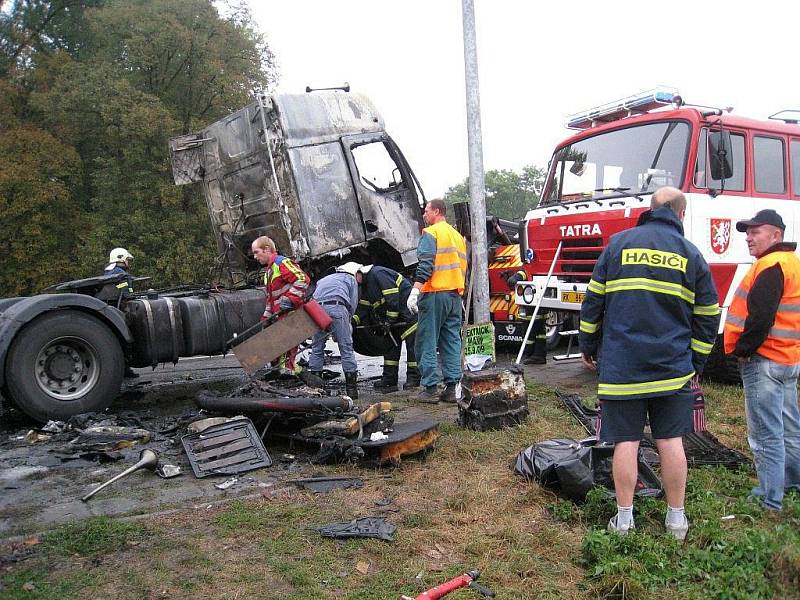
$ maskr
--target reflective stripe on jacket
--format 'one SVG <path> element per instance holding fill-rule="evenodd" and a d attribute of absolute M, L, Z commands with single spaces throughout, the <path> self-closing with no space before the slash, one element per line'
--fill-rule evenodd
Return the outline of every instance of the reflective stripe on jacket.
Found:
<path fill-rule="evenodd" d="M 724 340 L 725 352 L 729 354 L 734 353 L 736 345 L 745 329 L 749 315 L 748 306 L 748 297 L 758 277 L 766 270 L 778 264 L 783 274 L 783 292 L 767 337 L 757 349 L 756 353 L 776 362 L 789 365 L 800 364 L 800 260 L 793 251 L 776 251 L 764 255 L 754 263 L 744 277 L 736 291 L 727 315 L 724 330 Z"/>
<path fill-rule="evenodd" d="M 415 315 L 411 314 L 406 305 L 407 300 L 412 288 L 411 282 L 401 274 L 391 269 L 377 265 L 374 265 L 370 270 L 362 274 L 361 295 L 359 302 L 359 309 L 363 314 L 370 313 L 379 321 L 395 322 L 401 319 L 405 321 L 412 321 L 416 319 Z"/>
<path fill-rule="evenodd" d="M 267 299 L 265 311 L 262 318 L 268 318 L 279 311 L 279 299 L 284 296 L 290 299 L 295 307 L 299 306 L 303 301 L 307 291 L 310 280 L 309 276 L 291 259 L 278 255 L 272 265 L 264 271 L 264 282 Z"/>
<path fill-rule="evenodd" d="M 599 376 L 598 397 L 602 399 L 632 399 L 667 395 L 681 388 L 696 372 L 700 373 L 713 346 L 719 321 L 718 297 L 708 266 L 698 249 L 684 237 L 681 222 L 668 206 L 653 211 L 645 223 L 613 236 L 596 264 L 581 308 L 579 341 L 581 352 L 589 356 L 597 356 Z"/>
<path fill-rule="evenodd" d="M 430 277 L 424 282 L 420 292 L 425 293 L 441 291 L 457 291 L 462 295 L 464 290 L 467 265 L 466 246 L 464 238 L 449 224 L 445 221 L 441 221 L 424 229 L 418 252 L 421 263 L 426 258 L 423 253 L 425 235 L 431 236 L 435 243 L 435 253 L 433 257 L 433 269 Z"/>

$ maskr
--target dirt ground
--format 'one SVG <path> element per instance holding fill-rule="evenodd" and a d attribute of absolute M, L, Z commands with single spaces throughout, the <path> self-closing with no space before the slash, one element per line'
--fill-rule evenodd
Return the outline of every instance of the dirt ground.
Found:
<path fill-rule="evenodd" d="M 284 480 L 317 474 L 320 468 L 310 464 L 311 449 L 289 447 L 280 442 L 268 441 L 267 448 L 274 461 L 274 466 L 239 475 L 237 485 L 224 490 L 215 488 L 226 476 L 195 478 L 180 442 L 184 424 L 203 417 L 192 400 L 201 389 L 223 394 L 248 380 L 233 356 L 181 360 L 177 365 L 160 366 L 156 370 L 138 369 L 139 378 L 127 380 L 124 391 L 107 412 L 109 416 L 128 418 L 153 434 L 150 442 L 120 450 L 122 458 L 114 462 L 100 463 L 84 455 L 66 441 L 67 435 L 56 435 L 45 441 L 31 443 L 24 438 L 37 425 L 14 410 L 4 413 L 0 430 L 0 539 L 36 532 L 57 524 L 92 516 L 132 514 L 153 514 L 174 508 L 205 507 L 232 499 L 257 495 L 266 489 L 278 488 Z M 526 379 L 564 390 L 591 396 L 595 377 L 574 360 L 559 362 L 549 360 L 547 366 L 525 366 Z M 82 496 L 137 461 L 142 448 L 150 448 L 158 453 L 161 462 L 180 466 L 183 474 L 173 479 L 162 479 L 146 470 L 141 470 L 105 489 L 87 503 L 81 502 Z M 391 394 L 397 421 L 429 415 L 444 422 L 455 420 L 456 405 L 419 406 L 409 404 L 402 393 Z M 380 359 L 363 357 L 359 362 L 361 403 L 383 399 L 372 390 L 371 381 L 380 374 Z M 497 362 L 510 364 L 514 356 L 500 354 Z"/>

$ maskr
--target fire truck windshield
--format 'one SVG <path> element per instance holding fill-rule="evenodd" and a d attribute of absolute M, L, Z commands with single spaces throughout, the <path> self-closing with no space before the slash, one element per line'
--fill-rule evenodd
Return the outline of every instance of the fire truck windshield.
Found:
<path fill-rule="evenodd" d="M 564 203 L 582 200 L 605 198 L 651 192 L 665 185 L 681 186 L 687 159 L 690 127 L 686 122 L 678 121 L 650 123 L 607 131 L 563 147 L 555 153 L 550 168 L 542 204 Z"/>

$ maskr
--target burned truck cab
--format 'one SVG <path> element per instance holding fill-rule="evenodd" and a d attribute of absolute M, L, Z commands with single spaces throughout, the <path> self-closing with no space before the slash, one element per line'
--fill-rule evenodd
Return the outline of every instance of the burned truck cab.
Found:
<path fill-rule="evenodd" d="M 422 223 L 423 194 L 403 154 L 385 130 L 383 120 L 366 96 L 341 92 L 265 96 L 197 133 L 173 139 L 170 144 L 176 185 L 201 181 L 222 261 L 234 283 L 244 280 L 248 271 L 257 267 L 249 257 L 250 242 L 262 235 L 272 237 L 281 253 L 292 257 L 315 276 L 346 260 L 377 263 L 402 271 L 416 262 L 416 248 Z"/>
<path fill-rule="evenodd" d="M 416 261 L 416 248 L 422 223 L 423 194 L 402 153 L 385 131 L 383 121 L 366 97 L 340 92 L 263 97 L 197 133 L 170 140 L 176 184 L 202 183 L 223 272 L 230 281 L 228 286 L 179 287 L 131 292 L 132 281 L 125 276 L 105 276 L 60 283 L 32 297 L 0 299 L 0 394 L 36 420 L 65 419 L 78 413 L 104 410 L 120 392 L 125 366 L 151 367 L 185 357 L 226 353 L 229 340 L 259 321 L 265 302 L 263 289 L 251 284 L 259 266 L 250 256 L 251 241 L 264 234 L 274 239 L 280 252 L 297 260 L 315 279 L 345 261 L 382 264 L 406 273 Z M 392 340 L 363 326 L 354 336 L 354 346 L 361 354 L 382 355 Z"/>

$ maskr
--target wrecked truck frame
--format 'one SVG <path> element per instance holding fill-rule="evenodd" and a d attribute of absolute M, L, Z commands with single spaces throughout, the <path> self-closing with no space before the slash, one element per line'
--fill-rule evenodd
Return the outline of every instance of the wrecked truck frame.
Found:
<path fill-rule="evenodd" d="M 119 276 L 103 276 L 61 283 L 31 297 L 0 299 L 0 390 L 2 397 L 36 420 L 66 419 L 75 414 L 104 410 L 120 392 L 125 366 L 152 366 L 190 356 L 225 354 L 228 339 L 257 323 L 264 306 L 264 293 L 253 285 L 259 265 L 249 256 L 251 241 L 264 234 L 273 238 L 281 252 L 295 258 L 315 279 L 343 261 L 375 262 L 405 272 L 416 262 L 416 248 L 422 223 L 423 192 L 401 151 L 385 131 L 383 120 L 366 96 L 341 92 L 325 92 L 301 95 L 259 96 L 254 102 L 194 134 L 181 136 L 170 142 L 176 184 L 201 182 L 219 251 L 219 279 L 228 278 L 232 289 L 221 289 L 216 285 L 194 288 L 179 287 L 122 296 Z M 383 355 L 391 343 L 373 332 L 364 331 L 354 337 L 355 350 L 366 355 Z"/>
<path fill-rule="evenodd" d="M 416 262 L 416 247 L 422 225 L 423 192 L 400 149 L 384 129 L 384 121 L 366 96 L 342 92 L 326 92 L 309 94 L 259 95 L 256 101 L 198 132 L 176 138 L 170 141 L 175 182 L 179 185 L 201 181 L 220 255 L 220 266 L 235 283 L 243 281 L 255 265 L 249 255 L 251 241 L 264 234 L 272 238 L 280 251 L 298 261 L 315 276 L 346 260 L 381 264 L 403 272 Z"/>

